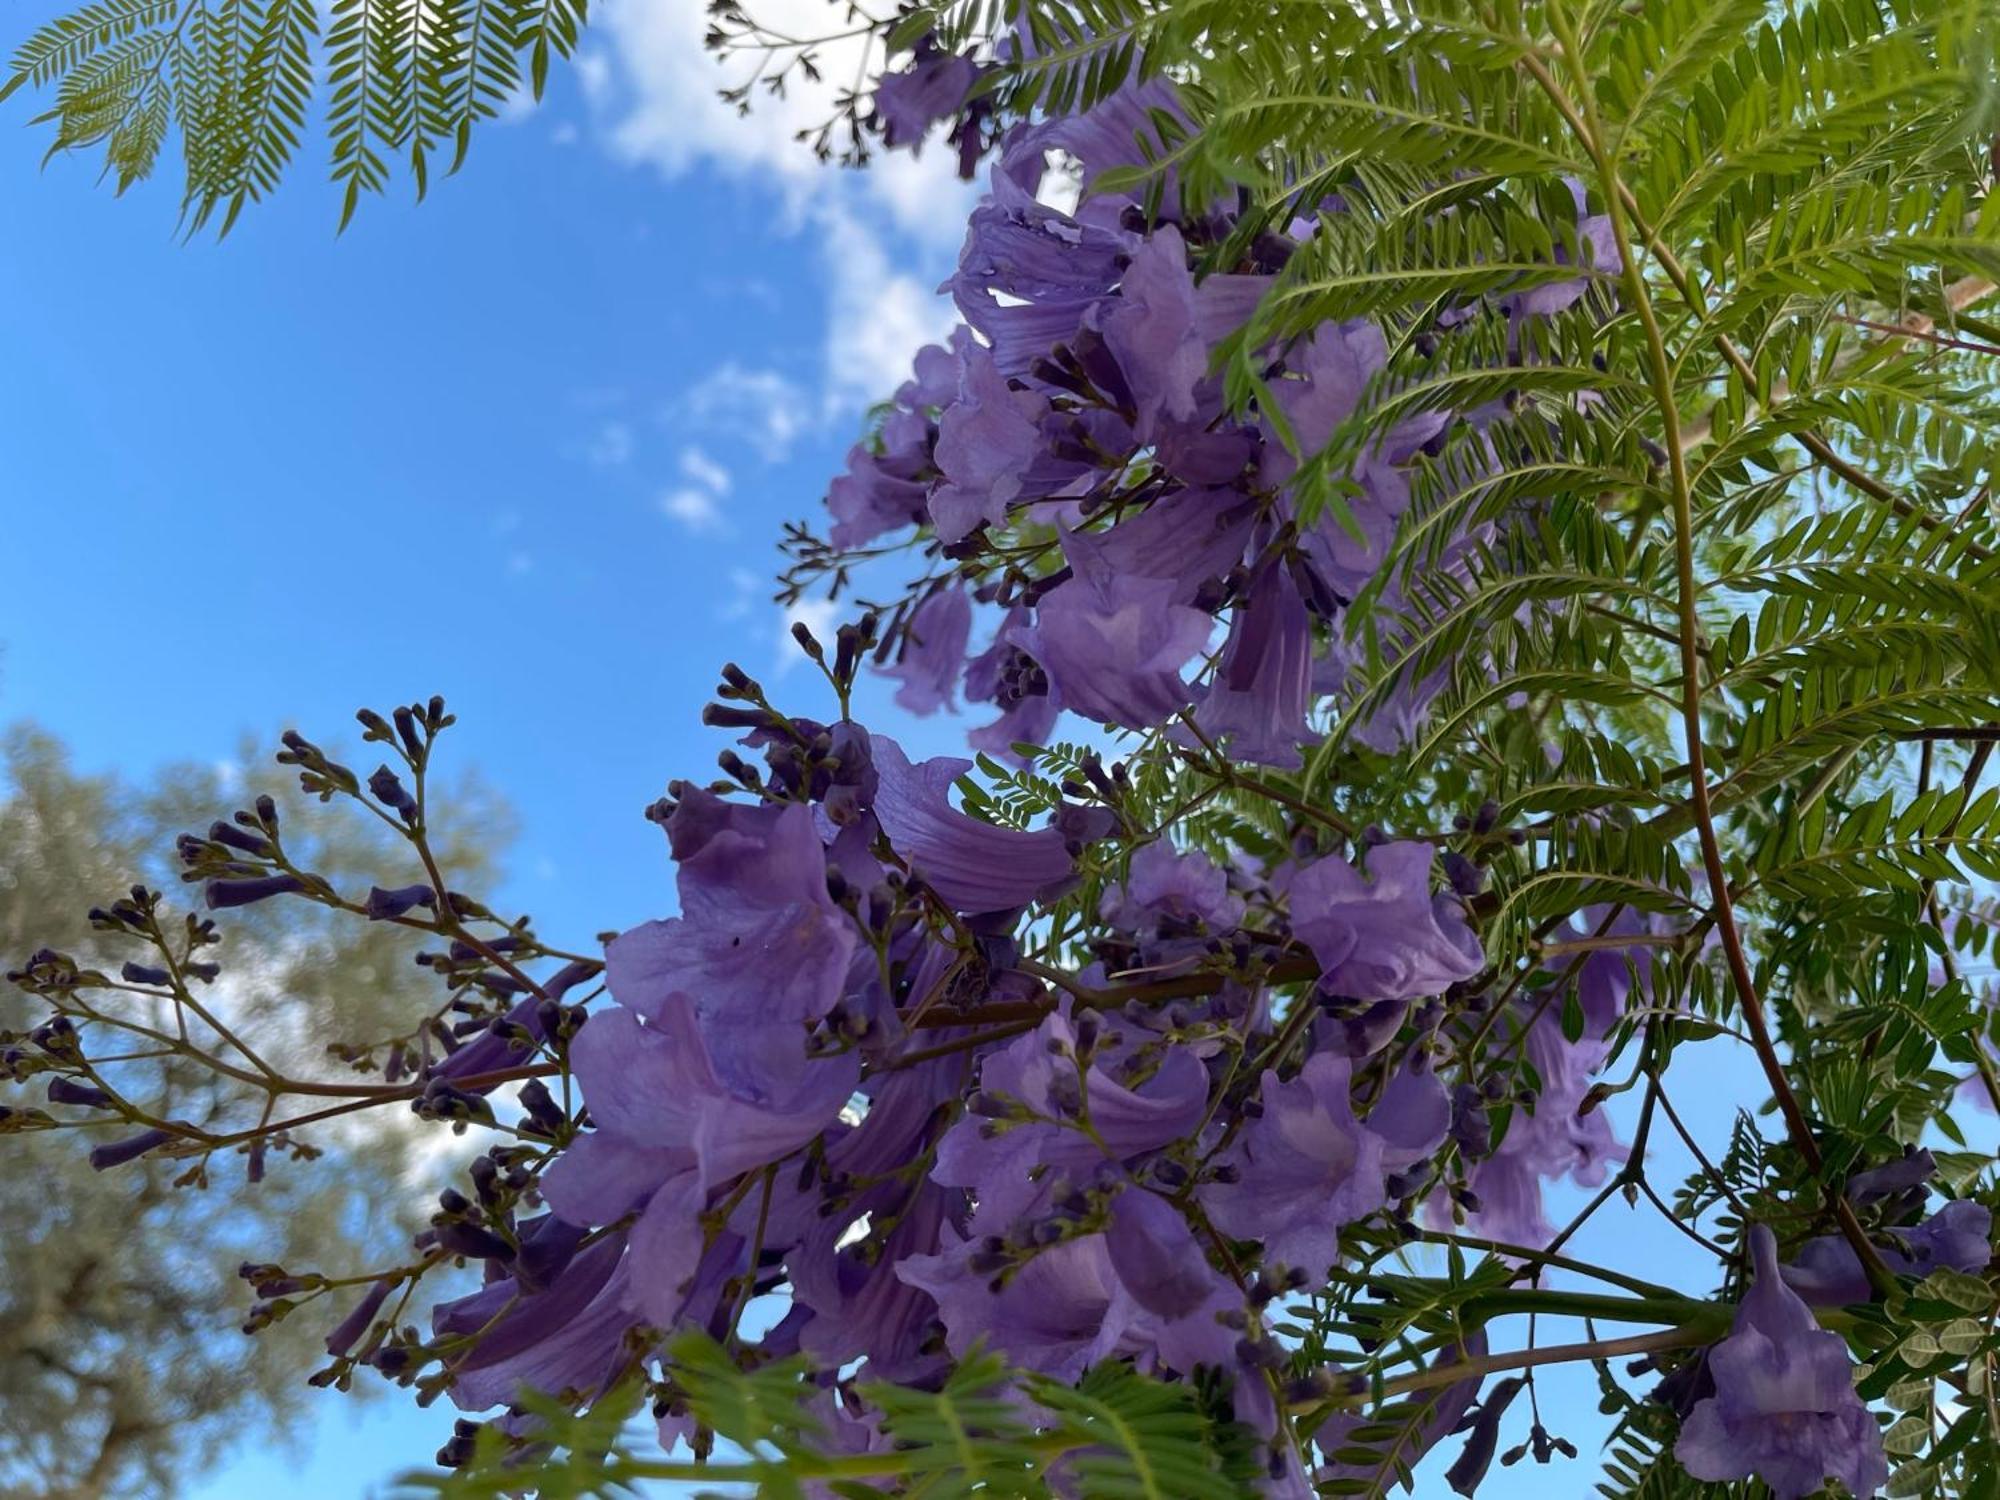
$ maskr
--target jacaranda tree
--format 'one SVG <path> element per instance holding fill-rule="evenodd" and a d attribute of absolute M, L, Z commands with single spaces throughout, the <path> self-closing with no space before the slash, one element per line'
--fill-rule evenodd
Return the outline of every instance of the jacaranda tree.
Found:
<path fill-rule="evenodd" d="M 742 745 L 650 807 L 678 862 L 678 916 L 567 951 L 458 888 L 437 853 L 440 700 L 359 718 L 380 769 L 350 769 L 295 732 L 279 755 L 321 799 L 395 829 L 409 857 L 366 891 L 324 877 L 262 803 L 180 841 L 209 918 L 140 888 L 94 914 L 131 952 L 117 971 L 38 951 L 13 976 L 49 1013 L 5 1055 L 21 1092 L 6 1129 L 67 1132 L 107 1172 L 144 1158 L 206 1171 L 311 1172 L 279 1151 L 331 1117 L 389 1107 L 492 1142 L 403 1256 L 245 1265 L 250 1325 L 309 1318 L 327 1329 L 323 1385 L 389 1378 L 468 1414 L 430 1487 L 456 1495 L 601 1493 L 650 1477 L 749 1482 L 769 1496 L 1379 1495 L 1442 1444 L 1460 1495 L 1500 1463 L 1574 1452 L 1532 1398 L 1538 1368 L 1590 1361 L 1612 1423 L 1600 1488 L 1616 1496 L 2000 1493 L 1991 1166 L 1961 1123 L 2000 1100 L 1984 984 L 2000 867 L 2000 792 L 1981 785 L 2000 726 L 2000 528 L 1991 497 L 2000 211 L 1993 187 L 2000 11 L 1988 0 L 1422 0 L 958 0 L 877 19 L 841 4 L 829 25 L 876 32 L 884 65 L 815 142 L 949 151 L 987 183 L 949 287 L 965 327 L 916 362 L 827 493 L 828 525 L 790 530 L 781 592 L 854 601 L 832 640 L 798 634 L 840 708 L 819 723 L 727 664 L 703 717 Z M 430 1025 L 348 1047 L 339 1076 L 297 1075 L 248 1050 L 211 1004 L 231 909 L 281 900 L 420 931 L 443 996 Z M 227 11 L 256 37 L 315 27 L 310 3 L 109 0 L 31 41 L 20 74 L 57 83 L 64 139 L 129 140 L 83 107 L 170 25 L 165 59 Z M 1714 1259 L 1710 1286 L 1676 1289 L 1566 1252 L 1613 1198 L 1646 1204 Z M 893 674 L 905 709 L 985 705 L 977 759 L 913 760 L 846 711 L 864 671 Z M 230 1080 L 239 1108 L 191 1123 L 122 1086 L 134 1033 Z M 1747 1049 L 1768 1085 L 1725 1140 L 1701 1140 L 1676 1106 L 1718 1050 Z M 340 3 L 334 29 L 384 25 L 419 54 L 480 6 Z M 411 104 L 363 120 L 398 150 L 449 135 L 419 64 L 396 64 Z M 724 0 L 712 41 L 784 72 L 814 55 Z M 1699 1166 L 1684 1185 L 1649 1176 L 1648 1143 L 1673 1131 Z M 329 79 L 336 116 L 377 52 L 335 42 Z M 180 106 L 194 157 L 246 138 Z M 1595 1192 L 1557 1223 L 1544 1190 L 1564 1178 Z"/>

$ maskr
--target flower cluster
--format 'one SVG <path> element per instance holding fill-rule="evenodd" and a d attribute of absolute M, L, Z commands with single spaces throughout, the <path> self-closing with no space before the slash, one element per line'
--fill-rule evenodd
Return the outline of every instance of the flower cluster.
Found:
<path fill-rule="evenodd" d="M 901 705 L 922 713 L 952 703 L 955 688 L 999 714 L 970 735 L 973 746 L 1006 757 L 1014 744 L 1043 742 L 1063 709 L 1111 727 L 1173 729 L 1253 764 L 1297 768 L 1319 704 L 1357 697 L 1368 653 L 1350 634 L 1349 606 L 1371 589 L 1377 618 L 1393 622 L 1404 595 L 1386 566 L 1396 528 L 1411 506 L 1411 462 L 1459 442 L 1484 455 L 1505 402 L 1454 413 L 1428 410 L 1371 435 L 1321 505 L 1298 490 L 1299 454 L 1314 455 L 1353 417 L 1389 357 L 1384 332 L 1366 321 L 1327 325 L 1260 355 L 1263 395 L 1246 409 L 1229 403 L 1215 362 L 1314 226 L 1311 216 L 1238 245 L 1238 219 L 1220 202 L 1201 212 L 1180 206 L 1170 173 L 1159 205 L 1098 180 L 1161 153 L 1163 122 L 1184 120 L 1173 85 L 1157 79 L 1126 87 L 1080 115 L 1017 125 L 1003 137 L 948 289 L 964 322 L 948 346 L 924 349 L 873 438 L 857 446 L 828 494 L 832 547 L 846 553 L 917 526 L 952 563 L 892 628 Z M 1594 256 L 1585 275 L 1442 311 L 1432 343 L 1490 318 L 1541 318 L 1575 303 L 1609 260 L 1603 218 L 1582 218 L 1575 231 Z M 1389 673 L 1354 729 L 1361 743 L 1392 750 L 1413 732 L 1441 682 Z M 945 65 L 930 57 L 885 82 L 877 106 L 887 114 Z M 1052 159 L 1081 173 L 1081 199 L 1070 212 L 1052 203 Z M 968 657 L 974 599 L 997 610 L 990 643 Z M 1492 532 L 1490 523 L 1458 537 L 1427 565 L 1442 571 Z"/>
<path fill-rule="evenodd" d="M 1021 915 L 1112 869 L 1125 836 L 1113 776 L 1030 831 L 981 822 L 951 803 L 962 760 L 911 762 L 893 740 L 863 730 L 717 706 L 765 756 L 753 802 L 683 784 L 657 809 L 677 862 L 681 916 L 624 933 L 606 951 L 612 1007 L 589 1018 L 568 1051 L 589 1121 L 540 1177 L 547 1219 L 503 1223 L 485 1288 L 436 1312 L 437 1337 L 484 1330 L 450 1391 L 479 1410 L 520 1388 L 601 1391 L 661 1332 L 691 1326 L 739 1338 L 746 1303 L 782 1289 L 786 1313 L 754 1346 L 879 1379 L 921 1383 L 982 1341 L 1020 1367 L 1070 1380 L 1108 1357 L 1166 1377 L 1222 1377 L 1240 1418 L 1271 1442 L 1272 1492 L 1305 1494 L 1306 1455 L 1282 1440 L 1276 1414 L 1295 1399 L 1269 1315 L 1275 1298 L 1323 1279 L 1343 1259 L 1342 1232 L 1371 1219 L 1390 1232 L 1451 1126 L 1452 1106 L 1421 1037 L 1442 1023 L 1440 996 L 1476 976 L 1483 960 L 1457 895 L 1433 890 L 1434 850 L 1416 842 L 1310 856 L 1251 880 L 1160 842 L 1139 842 L 1101 899 L 1105 959 L 1070 976 L 1022 957 Z M 1305 967 L 1320 973 L 1318 998 L 1277 1000 L 1271 974 Z M 1375 1066 L 1412 1018 L 1420 1039 L 1385 1079 Z M 1355 1007 L 1396 1016 L 1356 1032 Z M 662 1436 L 687 1431 L 669 1402 Z"/>

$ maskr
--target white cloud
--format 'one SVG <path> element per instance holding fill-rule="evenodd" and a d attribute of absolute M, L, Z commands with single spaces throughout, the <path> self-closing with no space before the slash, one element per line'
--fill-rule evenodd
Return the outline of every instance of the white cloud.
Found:
<path fill-rule="evenodd" d="M 871 41 L 850 37 L 815 50 L 823 83 L 814 86 L 794 68 L 781 98 L 756 90 L 748 116 L 718 97 L 718 90 L 747 76 L 748 54 L 721 63 L 702 47 L 706 8 L 687 1 L 606 0 L 593 31 L 609 45 L 587 56 L 584 86 L 615 154 L 675 176 L 701 164 L 776 192 L 784 228 L 816 236 L 829 294 L 820 402 L 826 417 L 851 416 L 853 406 L 888 396 L 907 375 L 910 357 L 921 344 L 940 337 L 952 321 L 948 305 L 932 291 L 960 238 L 974 189 L 956 179 L 953 155 L 937 141 L 921 156 L 877 151 L 865 171 L 851 172 L 820 163 L 796 136 L 830 118 L 837 93 L 853 80 Z M 799 38 L 845 29 L 839 8 L 823 0 L 761 0 L 752 13 L 769 29 Z"/>
<path fill-rule="evenodd" d="M 718 532 L 726 528 L 714 495 L 704 490 L 692 487 L 682 487 L 663 494 L 658 501 L 662 512 L 692 533 Z"/>
<path fill-rule="evenodd" d="M 630 461 L 636 449 L 635 437 L 630 427 L 625 422 L 613 420 L 601 423 L 585 446 L 585 458 L 595 467 L 619 467 Z"/>
<path fill-rule="evenodd" d="M 684 424 L 701 431 L 749 441 L 768 462 L 781 462 L 813 422 L 812 404 L 796 383 L 776 370 L 747 368 L 732 360 L 724 363 L 683 397 L 672 415 Z"/>
<path fill-rule="evenodd" d="M 691 445 L 682 450 L 679 467 L 684 475 L 717 496 L 727 494 L 731 488 L 731 476 L 728 470 L 711 458 L 700 447 Z"/>
<path fill-rule="evenodd" d="M 832 409 L 884 399 L 909 377 L 911 357 L 924 343 L 943 342 L 957 318 L 950 302 L 934 292 L 933 283 L 894 266 L 885 243 L 852 209 L 836 208 L 826 210 L 825 243 L 831 285 L 826 360 L 826 400 Z"/>

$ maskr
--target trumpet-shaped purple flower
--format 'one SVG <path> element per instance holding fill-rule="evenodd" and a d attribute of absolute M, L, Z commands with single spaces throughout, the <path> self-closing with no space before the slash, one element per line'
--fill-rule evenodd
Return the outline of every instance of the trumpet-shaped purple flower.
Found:
<path fill-rule="evenodd" d="M 629 1011 L 613 1008 L 593 1015 L 571 1045 L 572 1067 L 597 1129 L 578 1136 L 544 1176 L 543 1191 L 553 1210 L 572 1223 L 612 1223 L 667 1178 L 691 1170 L 702 1190 L 786 1155 L 829 1125 L 854 1091 L 859 1063 L 851 1055 L 817 1060 L 802 1071 L 794 1087 L 775 1099 L 753 1100 L 732 1093 L 715 1068 L 693 1008 L 684 996 L 671 996 L 658 1009 L 658 1021 L 644 1025 Z"/>
<path fill-rule="evenodd" d="M 1122 276 L 1117 297 L 1094 310 L 1105 344 L 1117 362 L 1133 404 L 1135 437 L 1141 444 L 1157 441 L 1165 424 L 1188 424 L 1196 414 L 1195 389 L 1207 370 L 1207 347 L 1197 331 L 1196 292 L 1185 245 L 1177 229 L 1164 225 L 1132 252 Z"/>
<path fill-rule="evenodd" d="M 1105 723 L 1143 729 L 1163 723 L 1191 699 L 1192 691 L 1180 671 L 1205 645 L 1213 624 L 1208 614 L 1177 602 L 1179 590 L 1171 580 L 1138 576 L 1117 569 L 1103 557 L 1097 538 L 1068 531 L 1062 541 L 1074 574 L 1043 598 L 1034 627 L 1014 632 L 1012 640 L 1042 665 L 1065 707 Z"/>
<path fill-rule="evenodd" d="M 898 706 L 922 716 L 952 705 L 955 684 L 964 667 L 971 622 L 971 604 L 963 588 L 946 588 L 929 595 L 913 613 L 905 633 L 902 650 L 895 664 L 883 669 L 883 675 L 901 680 L 894 699 Z"/>
<path fill-rule="evenodd" d="M 1262 1077 L 1263 1114 L 1248 1125 L 1226 1159 L 1237 1171 L 1236 1181 L 1204 1183 L 1198 1196 L 1218 1228 L 1235 1239 L 1261 1241 L 1266 1259 L 1322 1280 L 1337 1259 L 1340 1229 L 1380 1209 L 1385 1202 L 1383 1138 L 1355 1119 L 1350 1096 L 1351 1066 L 1349 1059 L 1322 1052 L 1310 1058 L 1296 1080 L 1282 1083 L 1272 1070 Z"/>
<path fill-rule="evenodd" d="M 989 351 L 969 343 L 964 347 L 962 386 L 958 400 L 942 412 L 935 454 L 944 481 L 929 494 L 929 511 L 939 539 L 947 543 L 958 542 L 983 525 L 1003 523 L 1010 503 L 1023 493 L 1025 473 L 1043 451 L 1040 423 L 1049 403 L 1038 394 L 1011 389 Z"/>
<path fill-rule="evenodd" d="M 1342 858 L 1325 858 L 1300 870 L 1290 884 L 1293 929 L 1313 952 L 1321 967 L 1321 989 L 1327 993 L 1360 1000 L 1410 999 L 1440 994 L 1450 984 L 1472 978 L 1483 965 L 1483 953 L 1456 900 L 1430 893 L 1432 846 L 1415 840 L 1380 845 L 1368 854 L 1366 876 Z"/>
<path fill-rule="evenodd" d="M 698 788 L 682 797 L 667 827 L 678 870 L 681 917 L 642 925 L 616 939 L 607 951 L 609 985 L 619 1003 L 659 1021 L 678 995 L 691 998 L 713 1066 L 732 1092 L 754 1100 L 793 1085 L 804 1066 L 804 1024 L 826 1014 L 841 995 L 857 938 L 853 922 L 827 895 L 825 853 L 810 809 L 801 804 L 753 806 L 725 801 Z"/>
<path fill-rule="evenodd" d="M 517 1401 L 524 1389 L 551 1394 L 568 1389 L 596 1393 L 624 1366 L 623 1334 L 640 1321 L 640 1314 L 629 1305 L 624 1236 L 612 1235 L 581 1252 L 548 1289 L 530 1292 L 510 1277 L 497 1278 L 472 1295 L 440 1304 L 432 1314 L 436 1334 L 481 1334 L 469 1352 L 456 1361 L 450 1397 L 461 1409 L 477 1411 Z"/>
<path fill-rule="evenodd" d="M 1175 1142 L 1198 1128 L 1206 1112 L 1210 1080 L 1199 1060 L 1185 1048 L 1143 1051 L 1138 1040 L 1102 1041 L 1080 1072 L 1076 1055 L 1077 1031 L 1069 1016 L 1060 1012 L 982 1060 L 979 1092 L 1003 1106 L 1009 1117 L 992 1121 L 969 1117 L 955 1124 L 940 1143 L 932 1178 L 941 1184 L 975 1190 L 979 1199 L 970 1225 L 980 1232 L 1004 1233 L 1025 1216 L 1045 1209 L 1060 1188 L 1084 1186 L 1132 1159 Z"/>
<path fill-rule="evenodd" d="M 1842 1339 L 1819 1328 L 1806 1304 L 1784 1283 L 1771 1230 L 1759 1224 L 1750 1230 L 1755 1277 L 1739 1308 L 1732 1334 L 1714 1347 L 1708 1359 L 1716 1394 L 1696 1404 L 1683 1424 L 1674 1454 L 1691 1476 L 1711 1483 L 1760 1477 L 1780 1500 L 1796 1500 L 1819 1489 L 1828 1478 L 1839 1479 L 1857 1498 L 1872 1495 L 1888 1478 L 1881 1433 L 1853 1387 L 1851 1362 Z"/>
<path fill-rule="evenodd" d="M 1002 828 L 981 821 L 950 805 L 952 783 L 973 768 L 970 761 L 942 756 L 913 765 L 894 741 L 877 734 L 872 739 L 874 760 L 880 779 L 872 810 L 894 849 L 939 896 L 963 914 L 1009 911 L 1061 891 L 1075 877 L 1075 850 L 1110 831 L 1111 815 L 1100 810 L 1072 809 L 1054 825 L 1031 832 Z"/>
<path fill-rule="evenodd" d="M 1210 932 L 1226 932 L 1240 921 L 1244 909 L 1242 899 L 1229 889 L 1227 874 L 1202 852 L 1177 853 L 1169 842 L 1159 840 L 1141 847 L 1131 857 L 1126 884 L 1105 892 L 1100 909 L 1104 919 L 1125 932 L 1148 933 L 1174 928 L 1185 930 L 1197 925 Z"/>
<path fill-rule="evenodd" d="M 1249 600 L 1237 610 L 1214 678 L 1203 693 L 1196 719 L 1205 735 L 1226 746 L 1236 759 L 1292 770 L 1303 765 L 1301 746 L 1317 743 L 1319 737 L 1307 728 L 1313 660 L 1312 620 L 1289 571 L 1273 559 L 1252 584 Z"/>
<path fill-rule="evenodd" d="M 930 35 L 918 42 L 912 62 L 900 70 L 886 71 L 878 78 L 874 95 L 875 112 L 882 129 L 883 144 L 890 149 L 905 147 L 916 150 L 932 125 L 959 112 L 979 76 L 979 67 L 971 58 L 943 50 Z"/>
<path fill-rule="evenodd" d="M 1922 1277 L 1942 1267 L 1972 1274 L 1983 1274 L 1992 1256 L 1992 1218 L 1989 1210 L 1972 1200 L 1954 1200 L 1916 1227 L 1888 1231 L 1888 1244 L 1879 1247 L 1882 1260 L 1895 1274 Z M 1802 1245 L 1794 1262 L 1782 1268 L 1786 1285 L 1814 1306 L 1837 1306 L 1868 1301 L 1873 1294 L 1855 1249 L 1841 1235 L 1816 1237 Z"/>

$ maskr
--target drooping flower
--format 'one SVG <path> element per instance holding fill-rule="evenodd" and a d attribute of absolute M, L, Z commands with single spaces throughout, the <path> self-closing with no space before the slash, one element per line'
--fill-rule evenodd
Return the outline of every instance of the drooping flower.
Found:
<path fill-rule="evenodd" d="M 1471 979 L 1483 965 L 1483 953 L 1456 900 L 1431 893 L 1432 846 L 1415 840 L 1383 844 L 1368 853 L 1366 875 L 1340 857 L 1323 858 L 1299 871 L 1290 886 L 1293 930 L 1312 950 L 1321 967 L 1321 989 L 1326 993 L 1359 1000 L 1412 999 L 1440 994 L 1452 983 Z"/>
<path fill-rule="evenodd" d="M 874 104 L 885 147 L 917 149 L 932 125 L 955 114 L 962 108 L 979 75 L 979 66 L 969 57 L 943 50 L 932 34 L 919 40 L 911 63 L 901 69 L 883 72 L 875 83 Z"/>
<path fill-rule="evenodd" d="M 1062 543 L 1074 574 L 1043 597 L 1034 627 L 1014 631 L 1012 640 L 1042 665 L 1065 707 L 1110 725 L 1144 729 L 1163 723 L 1191 700 L 1192 690 L 1180 671 L 1204 647 L 1213 625 L 1209 614 L 1178 602 L 1179 589 L 1172 580 L 1139 576 L 1117 568 L 1104 557 L 1098 538 L 1081 532 L 1064 532 Z"/>
<path fill-rule="evenodd" d="M 1563 1033 L 1558 1008 L 1536 1003 L 1509 1020 L 1510 1028 L 1528 1027 L 1520 1049 L 1542 1083 L 1531 1110 L 1522 1107 L 1512 1111 L 1505 1136 L 1475 1168 L 1468 1179 L 1479 1206 L 1471 1217 L 1479 1231 L 1504 1242 L 1536 1247 L 1546 1244 L 1554 1232 L 1543 1210 L 1543 1182 L 1566 1177 L 1583 1186 L 1600 1185 L 1610 1165 L 1624 1159 L 1627 1149 L 1617 1140 L 1609 1116 L 1601 1109 L 1579 1114 L 1579 1108 L 1608 1053 L 1608 1043 L 1587 1035 L 1572 1043 Z"/>
<path fill-rule="evenodd" d="M 1274 1071 L 1265 1071 L 1261 1085 L 1262 1115 L 1251 1121 L 1224 1160 L 1237 1172 L 1235 1181 L 1205 1183 L 1198 1191 L 1201 1202 L 1219 1229 L 1236 1239 L 1261 1241 L 1266 1259 L 1322 1280 L 1338 1258 L 1340 1229 L 1382 1208 L 1385 1202 L 1383 1139 L 1356 1120 L 1351 1106 L 1351 1060 L 1321 1052 L 1309 1059 L 1295 1081 L 1281 1082 Z"/>
<path fill-rule="evenodd" d="M 1195 388 L 1207 371 L 1207 347 L 1197 331 L 1196 292 L 1183 239 L 1173 226 L 1163 226 L 1134 249 L 1122 272 L 1117 298 L 1092 310 L 1110 354 L 1116 359 L 1133 403 L 1133 432 L 1139 443 L 1155 443 L 1167 423 L 1185 424 L 1195 417 Z"/>
<path fill-rule="evenodd" d="M 1223 932 L 1233 928 L 1243 915 L 1243 900 L 1229 889 L 1227 873 L 1200 851 L 1179 853 L 1166 840 L 1157 840 L 1133 852 L 1124 886 L 1106 890 L 1099 909 L 1104 919 L 1125 932 L 1159 931 L 1168 927 Z"/>
<path fill-rule="evenodd" d="M 433 1328 L 438 1335 L 481 1335 L 467 1352 L 452 1362 L 455 1377 L 448 1394 L 461 1409 L 475 1411 L 516 1402 L 524 1391 L 550 1393 L 569 1389 L 596 1395 L 624 1366 L 623 1334 L 640 1321 L 640 1314 L 629 1305 L 624 1236 L 612 1235 L 583 1251 L 548 1289 L 531 1291 L 504 1275 L 471 1295 L 439 1304 L 433 1311 Z"/>
<path fill-rule="evenodd" d="M 929 511 L 939 540 L 948 543 L 960 541 L 982 525 L 1004 522 L 1009 504 L 1024 491 L 1024 476 L 1044 447 L 1038 423 L 1047 410 L 1047 400 L 1033 392 L 1012 390 L 988 350 L 973 343 L 964 346 L 962 386 L 959 398 L 941 414 L 935 456 L 944 480 L 929 493 Z"/>
<path fill-rule="evenodd" d="M 689 788 L 666 825 L 678 871 L 681 917 L 644 924 L 620 936 L 607 950 L 608 982 L 618 1002 L 658 1021 L 677 995 L 691 998 L 712 1063 L 732 1092 L 754 1100 L 791 1086 L 804 1067 L 804 1024 L 824 1015 L 840 997 L 858 937 L 853 920 L 828 897 L 824 849 L 810 809 L 799 803 L 754 805 L 728 802 L 698 788 Z"/>
<path fill-rule="evenodd" d="M 893 701 L 912 714 L 927 715 L 952 704 L 956 682 L 965 666 L 965 654 L 971 626 L 971 604 L 963 588 L 951 587 L 930 594 L 913 613 L 904 634 L 902 650 L 895 664 L 883 669 L 883 675 L 901 680 Z"/>
<path fill-rule="evenodd" d="M 1942 1267 L 1970 1274 L 1984 1273 L 1992 1256 L 1992 1216 L 1984 1205 L 1964 1199 L 1949 1202 L 1934 1215 L 1914 1227 L 1887 1231 L 1877 1249 L 1885 1265 L 1897 1275 L 1923 1277 Z M 1869 1301 L 1873 1293 L 1854 1247 L 1841 1235 L 1809 1239 L 1783 1271 L 1786 1284 L 1807 1302 L 1816 1306 L 1836 1306 Z"/>
<path fill-rule="evenodd" d="M 1828 1478 L 1839 1479 L 1857 1498 L 1872 1495 L 1889 1478 L 1881 1432 L 1853 1387 L 1851 1362 L 1842 1338 L 1819 1328 L 1808 1306 L 1784 1283 L 1771 1230 L 1759 1224 L 1750 1231 L 1755 1276 L 1740 1305 L 1732 1334 L 1713 1347 L 1708 1362 L 1716 1393 L 1695 1406 L 1683 1424 L 1674 1455 L 1691 1476 L 1713 1483 L 1759 1477 L 1780 1500 L 1796 1500 L 1819 1489 Z"/>
<path fill-rule="evenodd" d="M 1226 747 L 1235 759 L 1291 770 L 1304 765 L 1300 747 L 1317 743 L 1319 737 L 1308 729 L 1306 719 L 1310 702 L 1314 644 L 1310 615 L 1289 570 L 1273 557 L 1250 583 L 1248 599 L 1236 610 L 1216 673 L 1202 695 L 1195 719 L 1208 739 Z"/>
<path fill-rule="evenodd" d="M 1057 893 L 1075 877 L 1074 849 L 1110 831 L 1110 815 L 1100 810 L 1072 809 L 1068 819 L 1029 833 L 988 824 L 950 805 L 953 782 L 973 768 L 970 761 L 942 756 L 913 765 L 894 741 L 879 734 L 872 736 L 873 757 L 880 779 L 872 810 L 895 851 L 944 900 L 964 914 L 1008 911 Z"/>

